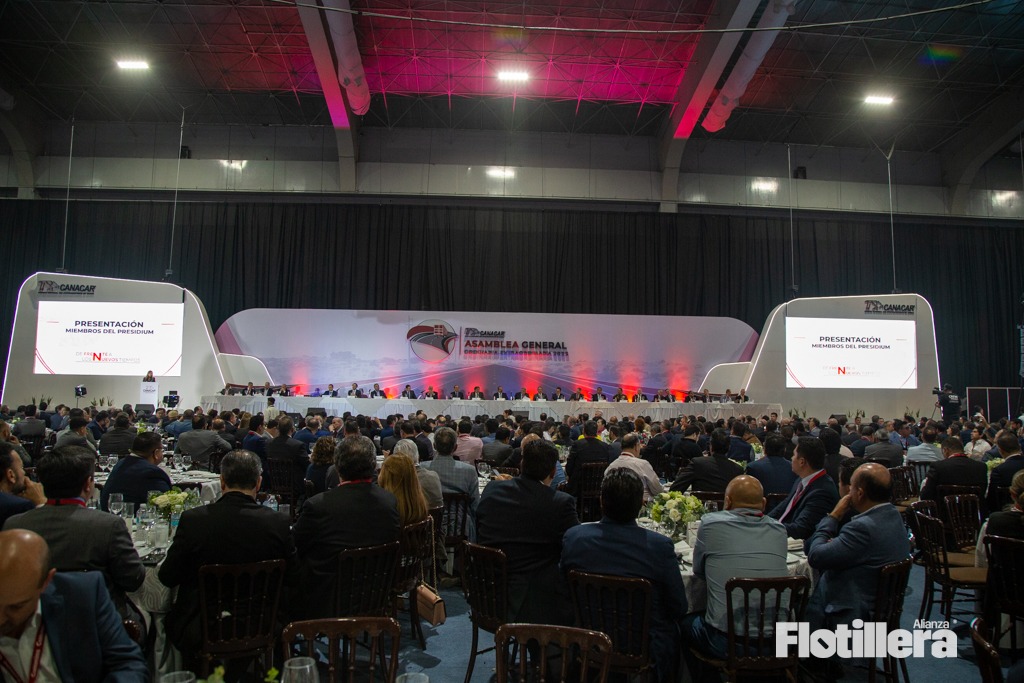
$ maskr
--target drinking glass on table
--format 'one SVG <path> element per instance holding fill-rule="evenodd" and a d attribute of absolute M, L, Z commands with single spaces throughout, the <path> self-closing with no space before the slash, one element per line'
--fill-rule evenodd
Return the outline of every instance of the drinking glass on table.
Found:
<path fill-rule="evenodd" d="M 120 515 L 124 508 L 124 501 L 123 494 L 117 493 L 111 493 L 108 498 L 108 510 L 113 514 Z"/>
<path fill-rule="evenodd" d="M 196 683 L 197 678 L 194 673 L 186 671 L 166 673 L 160 677 L 160 683 Z"/>
<path fill-rule="evenodd" d="M 118 461 L 118 455 L 108 455 L 107 459 L 107 463 L 108 471 L 112 470 L 116 465 Z"/>
<path fill-rule="evenodd" d="M 319 676 L 315 660 L 310 657 L 294 657 L 284 662 L 282 676 L 282 683 L 319 683 Z"/>
<path fill-rule="evenodd" d="M 192 460 L 190 455 L 181 455 L 181 465 L 183 470 L 189 470 L 192 464 Z"/>
<path fill-rule="evenodd" d="M 169 542 L 169 530 L 167 522 L 160 520 L 154 526 L 151 533 L 151 544 L 159 554 L 165 552 Z"/>
<path fill-rule="evenodd" d="M 719 508 L 718 501 L 706 501 L 704 505 L 707 513 L 717 512 Z"/>

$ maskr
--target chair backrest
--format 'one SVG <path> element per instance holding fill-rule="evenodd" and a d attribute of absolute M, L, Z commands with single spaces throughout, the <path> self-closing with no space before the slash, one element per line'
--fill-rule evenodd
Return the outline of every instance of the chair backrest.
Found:
<path fill-rule="evenodd" d="M 442 493 L 443 501 L 443 514 L 440 528 L 446 545 L 457 546 L 468 538 L 468 523 L 471 505 L 471 499 L 467 493 Z"/>
<path fill-rule="evenodd" d="M 282 634 L 284 661 L 294 656 L 294 647 L 300 640 L 305 643 L 306 655 L 318 660 L 317 640 L 325 636 L 328 640 L 328 682 L 347 680 L 354 682 L 360 669 L 367 671 L 369 678 L 360 680 L 376 681 L 379 654 L 385 653 L 385 634 L 390 640 L 390 658 L 382 673 L 384 683 L 392 683 L 396 680 L 400 635 L 400 625 L 391 617 L 351 617 L 293 622 L 287 625 Z M 356 640 L 369 639 L 364 645 L 369 648 L 369 657 L 360 663 L 356 658 Z M 339 662 L 339 654 L 343 660 Z"/>
<path fill-rule="evenodd" d="M 606 683 L 613 646 L 607 635 L 590 630 L 562 626 L 529 624 L 507 624 L 499 627 L 495 636 L 497 683 L 507 683 L 510 679 L 510 664 L 514 667 L 509 651 L 511 646 L 518 645 L 520 654 L 517 680 L 557 681 L 561 683 L 583 679 L 592 683 Z M 560 668 L 557 674 L 547 671 L 553 648 L 559 648 L 561 656 L 553 661 L 560 661 Z"/>
<path fill-rule="evenodd" d="M 995 509 L 989 510 L 990 513 L 1001 511 L 1008 506 L 1014 504 L 1014 500 L 1009 486 L 995 486 L 991 488 L 990 494 L 993 498 L 995 503 Z"/>
<path fill-rule="evenodd" d="M 769 512 L 780 504 L 788 497 L 788 493 L 772 493 L 764 495 L 767 501 L 765 513 Z"/>
<path fill-rule="evenodd" d="M 295 470 L 294 466 L 291 461 L 278 458 L 267 458 L 267 467 L 268 490 L 273 494 L 279 498 L 284 498 L 290 501 L 294 493 L 294 489 L 293 478 Z"/>
<path fill-rule="evenodd" d="M 728 617 L 727 640 L 727 660 L 729 670 L 762 671 L 796 667 L 798 662 L 797 649 L 792 647 L 785 658 L 776 657 L 775 638 L 775 624 L 780 621 L 797 622 L 802 620 L 810 589 L 810 579 L 805 576 L 788 576 L 775 578 L 733 578 L 726 582 L 726 608 Z"/>
<path fill-rule="evenodd" d="M 276 639 L 276 620 L 287 562 L 282 559 L 235 565 L 206 565 L 199 568 L 199 595 L 203 643 L 201 648 L 204 653 L 215 655 L 264 650 L 273 646 Z"/>
<path fill-rule="evenodd" d="M 984 597 L 1001 613 L 1009 614 L 1019 618 L 1024 618 L 1024 577 L 1021 572 L 1024 567 L 1024 540 L 992 535 L 986 535 L 983 540 L 988 562 L 987 585 Z"/>
<path fill-rule="evenodd" d="M 214 452 L 210 454 L 208 465 L 208 470 L 213 473 L 219 473 L 221 462 L 225 454 L 226 453 Z"/>
<path fill-rule="evenodd" d="M 421 522 L 404 526 L 400 531 L 399 539 L 400 553 L 395 575 L 395 592 L 404 593 L 415 588 L 423 578 L 423 571 L 424 563 L 430 561 L 433 556 L 433 520 L 429 516 Z"/>
<path fill-rule="evenodd" d="M 960 495 L 973 494 L 980 498 L 984 495 L 984 491 L 979 487 L 974 486 L 952 485 L 941 485 L 937 487 L 937 497 L 941 500 L 950 495 Z"/>
<path fill-rule="evenodd" d="M 970 623 L 971 638 L 982 683 L 1004 683 L 999 654 L 991 642 L 991 632 L 981 617 L 975 619 Z"/>
<path fill-rule="evenodd" d="M 481 629 L 493 633 L 506 622 L 508 610 L 507 569 L 506 557 L 502 551 L 465 541 L 463 545 L 462 586 L 466 599 L 471 608 L 470 617 L 472 622 Z"/>
<path fill-rule="evenodd" d="M 599 520 L 601 515 L 600 504 L 601 486 L 608 463 L 600 462 L 585 462 L 580 467 L 578 476 L 580 480 L 579 494 L 577 505 L 580 521 L 586 522 Z"/>
<path fill-rule="evenodd" d="M 649 636 L 652 604 L 652 586 L 648 580 L 590 573 L 574 570 L 569 573 L 569 587 L 578 626 L 608 634 L 613 644 L 612 667 L 640 670 L 650 666 Z"/>
<path fill-rule="evenodd" d="M 894 504 L 900 504 L 915 495 L 913 480 L 912 470 L 911 466 L 889 467 L 888 469 L 891 480 L 891 502 Z"/>
<path fill-rule="evenodd" d="M 703 503 L 712 502 L 717 502 L 719 505 L 719 510 L 724 510 L 724 491 L 719 492 L 715 491 L 691 491 L 690 494 L 692 495 Z"/>
<path fill-rule="evenodd" d="M 930 515 L 920 513 L 916 515 L 919 534 L 918 539 L 925 565 L 926 572 L 929 578 L 944 583 L 948 580 L 948 559 L 945 546 L 945 528 L 941 520 Z"/>
<path fill-rule="evenodd" d="M 400 552 L 400 543 L 396 541 L 385 544 L 344 550 L 339 555 L 335 586 L 335 616 L 342 617 L 387 616 L 391 611 L 391 599 Z"/>
<path fill-rule="evenodd" d="M 506 474 L 517 478 L 520 474 L 520 469 L 516 467 L 503 467 L 499 466 L 494 468 L 499 474 Z"/>
<path fill-rule="evenodd" d="M 957 546 L 961 548 L 965 548 L 976 544 L 981 525 L 981 517 L 979 497 L 973 494 L 959 494 L 955 495 L 945 495 L 944 500 L 947 521 Z"/>
<path fill-rule="evenodd" d="M 913 478 L 915 494 L 918 494 L 922 485 L 927 477 L 928 470 L 934 462 L 930 461 L 913 461 L 906 464 L 910 469 L 911 474 Z"/>
<path fill-rule="evenodd" d="M 899 628 L 905 595 L 913 560 L 909 557 L 902 561 L 885 565 L 879 571 L 879 577 L 875 596 L 872 621 L 888 623 L 890 630 Z"/>

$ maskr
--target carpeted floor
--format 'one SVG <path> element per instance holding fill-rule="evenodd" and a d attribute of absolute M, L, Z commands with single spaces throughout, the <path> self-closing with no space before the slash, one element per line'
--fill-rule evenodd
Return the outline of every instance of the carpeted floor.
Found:
<path fill-rule="evenodd" d="M 407 615 L 402 617 L 402 642 L 399 672 L 426 672 L 432 683 L 460 683 L 464 681 L 471 647 L 472 626 L 469 620 L 469 609 L 460 590 L 456 588 L 440 591 L 446 602 L 448 619 L 445 624 L 434 628 L 425 623 L 426 649 L 422 650 L 410 634 Z M 979 672 L 974 663 L 969 634 L 965 629 L 958 629 L 958 655 L 956 659 L 908 658 L 907 663 L 911 681 L 915 683 L 932 683 L 936 681 L 955 681 L 966 683 L 980 680 Z M 919 611 L 923 586 L 923 570 L 915 565 L 912 573 L 902 621 L 904 628 L 911 629 Z M 494 680 L 495 657 L 493 652 L 478 656 L 471 681 L 475 683 L 485 683 Z M 868 669 L 846 664 L 843 682 L 857 683 L 868 680 Z M 493 644 L 493 635 L 481 632 L 480 637 L 481 646 Z M 935 620 L 941 618 L 934 609 L 931 618 Z M 689 681 L 689 676 L 684 673 L 684 681 Z M 1004 658 L 1004 666 L 1009 664 L 1009 660 Z"/>

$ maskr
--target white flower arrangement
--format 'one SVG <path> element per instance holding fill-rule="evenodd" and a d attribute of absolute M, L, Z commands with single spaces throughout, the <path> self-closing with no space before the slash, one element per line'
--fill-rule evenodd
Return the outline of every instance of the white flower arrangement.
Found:
<path fill-rule="evenodd" d="M 705 511 L 703 503 L 694 496 L 677 492 L 662 492 L 650 504 L 650 517 L 656 522 L 661 523 L 668 521 L 678 524 L 686 524 L 700 520 Z"/>
<path fill-rule="evenodd" d="M 148 504 L 151 509 L 156 509 L 160 514 L 169 519 L 176 507 L 182 510 L 197 506 L 199 503 L 199 497 L 196 490 L 182 491 L 177 487 L 173 487 L 165 493 L 151 495 L 148 499 Z"/>

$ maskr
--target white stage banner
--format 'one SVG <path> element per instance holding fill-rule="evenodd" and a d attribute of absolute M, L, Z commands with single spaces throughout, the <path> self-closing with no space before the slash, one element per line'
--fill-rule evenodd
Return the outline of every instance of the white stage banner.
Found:
<path fill-rule="evenodd" d="M 287 383 L 304 395 L 325 390 L 330 383 L 343 397 L 355 382 L 366 396 L 376 383 L 391 397 L 398 397 L 407 384 L 420 396 L 429 388 L 448 396 L 457 384 L 467 398 L 477 385 L 489 400 L 500 387 L 511 399 L 525 387 L 531 396 L 539 391 L 550 396 L 559 385 L 567 397 L 579 388 L 589 395 L 601 386 L 609 400 L 620 387 L 631 396 L 638 391 L 650 398 L 660 389 L 669 388 L 675 393 L 696 388 L 712 365 L 750 359 L 759 335 L 740 320 L 719 317 L 387 311 L 250 309 L 231 316 L 215 334 L 221 352 L 253 355 L 265 363 L 275 384 Z M 245 384 L 251 378 L 231 377 L 230 382 Z"/>

